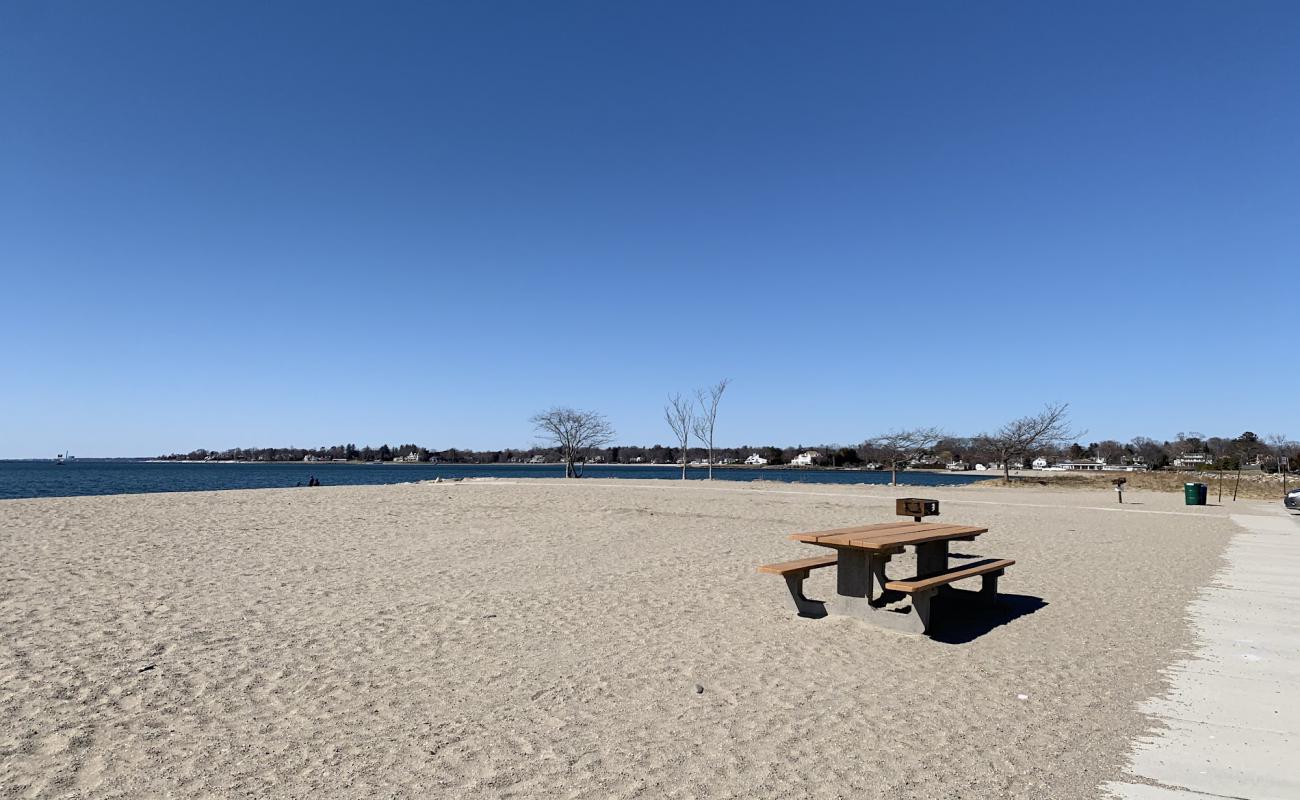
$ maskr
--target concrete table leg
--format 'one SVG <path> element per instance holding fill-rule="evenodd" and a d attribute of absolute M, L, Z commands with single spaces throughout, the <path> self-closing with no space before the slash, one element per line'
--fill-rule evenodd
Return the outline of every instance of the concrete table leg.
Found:
<path fill-rule="evenodd" d="M 838 556 L 837 567 L 837 593 L 840 597 L 851 598 L 870 598 L 872 594 L 872 574 L 870 570 L 869 557 L 865 551 L 851 548 L 837 548 Z"/>
<path fill-rule="evenodd" d="M 920 544 L 916 546 L 917 568 L 917 574 L 924 577 L 942 572 L 948 568 L 949 556 L 949 544 L 946 540 Z"/>
<path fill-rule="evenodd" d="M 949 567 L 949 542 L 945 540 L 917 545 L 917 575 L 922 576 L 928 576 L 942 572 Z M 946 595 L 953 590 L 951 586 L 945 585 L 938 589 L 938 593 Z"/>
<path fill-rule="evenodd" d="M 838 549 L 837 576 L 837 597 L 826 604 L 827 612 L 840 616 L 846 616 L 879 626 L 911 633 L 924 633 L 929 627 L 930 614 L 929 593 L 925 593 L 917 605 L 917 595 L 912 596 L 912 611 L 906 612 L 885 609 L 885 605 L 904 597 L 904 593 L 884 588 L 888 579 L 885 570 L 892 556 L 888 554 L 876 554 L 854 548 Z"/>

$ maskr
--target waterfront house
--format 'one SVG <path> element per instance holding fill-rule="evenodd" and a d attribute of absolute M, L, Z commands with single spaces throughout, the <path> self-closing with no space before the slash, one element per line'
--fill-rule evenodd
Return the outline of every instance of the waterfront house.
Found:
<path fill-rule="evenodd" d="M 758 453 L 753 453 L 743 462 L 747 465 L 754 466 L 762 466 L 768 464 L 768 459 L 761 457 Z"/>
<path fill-rule="evenodd" d="M 812 450 L 808 450 L 795 456 L 790 463 L 794 466 L 813 466 L 817 461 L 821 459 L 821 455 L 818 451 Z"/>

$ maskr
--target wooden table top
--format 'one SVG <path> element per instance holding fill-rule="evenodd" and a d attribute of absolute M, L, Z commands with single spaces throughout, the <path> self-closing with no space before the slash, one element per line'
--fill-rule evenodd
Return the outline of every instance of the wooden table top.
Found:
<path fill-rule="evenodd" d="M 983 533 L 987 532 L 987 528 L 933 523 L 918 523 L 907 521 L 868 525 L 807 533 L 797 533 L 790 536 L 791 540 L 831 547 L 847 547 L 881 552 L 885 551 L 900 552 L 904 547 L 932 542 L 963 539 L 970 540 Z"/>

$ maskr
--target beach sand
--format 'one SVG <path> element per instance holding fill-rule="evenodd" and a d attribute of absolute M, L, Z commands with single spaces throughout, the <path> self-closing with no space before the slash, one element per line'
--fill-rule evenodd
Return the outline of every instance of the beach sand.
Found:
<path fill-rule="evenodd" d="M 1164 690 L 1161 671 L 1191 644 L 1184 608 L 1215 572 L 1234 529 L 1224 508 L 1188 508 L 1172 495 L 1131 491 L 1121 509 L 1111 492 L 826 486 L 617 480 L 481 482 L 0 501 L 0 719 L 0 784 L 11 797 L 688 797 L 1093 798 L 1100 783 L 1121 777 L 1129 742 L 1149 725 L 1137 703 Z M 783 581 L 754 571 L 759 564 L 828 552 L 785 540 L 790 532 L 894 520 L 892 496 L 940 498 L 943 521 L 985 525 L 991 532 L 953 551 L 1017 559 L 1000 585 L 1008 600 L 996 617 L 973 617 L 935 640 L 877 629 L 849 619 L 798 619 L 787 608 Z M 830 596 L 834 571 L 822 570 L 807 583 L 810 597 Z"/>

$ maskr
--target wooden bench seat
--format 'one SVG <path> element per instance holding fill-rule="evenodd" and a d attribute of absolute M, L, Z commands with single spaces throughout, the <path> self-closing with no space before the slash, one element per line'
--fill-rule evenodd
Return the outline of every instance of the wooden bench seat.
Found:
<path fill-rule="evenodd" d="M 838 557 L 834 554 L 826 556 L 820 556 L 759 566 L 756 570 L 761 573 L 784 575 L 791 573 L 832 566 L 836 564 Z"/>
<path fill-rule="evenodd" d="M 812 570 L 836 565 L 838 558 L 833 552 L 831 555 L 814 557 L 759 566 L 756 570 L 761 573 L 782 575 L 785 579 L 795 611 L 801 616 L 812 617 L 821 617 L 826 615 L 825 602 L 807 598 L 803 593 L 803 583 Z"/>
<path fill-rule="evenodd" d="M 984 576 L 986 588 L 990 579 L 994 581 L 1006 568 L 1015 564 L 1015 560 L 1003 559 L 986 559 L 951 568 L 932 575 L 911 577 L 899 580 L 890 580 L 885 583 L 885 588 L 909 594 L 935 589 L 966 578 Z"/>
<path fill-rule="evenodd" d="M 933 622 L 933 600 L 950 590 L 949 585 L 959 580 L 980 576 L 982 581 L 979 597 L 982 602 L 992 605 L 996 600 L 998 579 L 1014 561 L 1007 559 L 986 559 L 946 569 L 932 574 L 920 575 L 900 580 L 888 580 L 883 583 L 887 592 L 896 592 L 910 599 L 912 608 L 908 621 L 908 629 L 914 632 L 930 633 Z"/>

